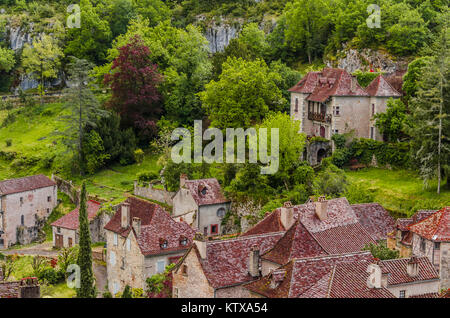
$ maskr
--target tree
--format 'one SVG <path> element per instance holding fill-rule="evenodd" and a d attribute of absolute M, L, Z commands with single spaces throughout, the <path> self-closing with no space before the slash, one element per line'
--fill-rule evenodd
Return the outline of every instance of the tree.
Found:
<path fill-rule="evenodd" d="M 121 298 L 133 298 L 132 295 L 131 289 L 129 285 L 126 285 L 122 294 Z"/>
<path fill-rule="evenodd" d="M 384 242 L 381 242 L 377 244 L 372 243 L 366 244 L 364 248 L 363 247 L 363 251 L 370 251 L 373 256 L 378 259 L 383 260 L 395 259 L 399 257 L 399 251 L 389 249 Z"/>
<path fill-rule="evenodd" d="M 340 169 L 330 163 L 328 164 L 324 164 L 327 158 L 322 161 L 322 165 L 326 165 L 325 166 L 322 171 L 319 172 L 314 180 L 314 191 L 316 195 L 323 195 L 335 197 L 339 197 L 346 191 L 348 183 L 347 178 L 343 170 Z"/>
<path fill-rule="evenodd" d="M 81 27 L 68 29 L 67 34 L 67 44 L 65 50 L 65 54 L 77 57 L 77 58 L 87 60 L 97 65 L 105 62 L 107 50 L 110 46 L 112 38 L 111 31 L 107 19 L 102 19 L 93 6 L 90 0 L 80 0 L 81 18 Z"/>
<path fill-rule="evenodd" d="M 425 65 L 421 74 L 421 79 L 418 83 L 418 87 L 416 97 L 412 99 L 410 104 L 411 110 L 411 114 L 408 121 L 410 127 L 409 131 L 412 138 L 412 146 L 414 157 L 420 165 L 419 170 L 426 186 L 428 181 L 437 176 L 438 181 L 437 188 L 437 193 L 440 193 L 442 169 L 446 168 L 447 172 L 447 185 L 449 181 L 448 164 L 450 161 L 450 102 L 449 104 L 450 96 L 448 79 L 450 78 L 450 73 L 449 69 L 450 63 L 449 37 L 450 33 L 446 27 L 441 33 L 439 40 L 435 44 L 435 50 L 436 54 Z"/>
<path fill-rule="evenodd" d="M 112 38 L 116 38 L 119 35 L 126 33 L 128 24 L 131 19 L 135 16 L 135 9 L 133 5 L 133 0 L 112 0 L 109 4 L 107 12 L 108 12 L 108 17 Z"/>
<path fill-rule="evenodd" d="M 95 130 L 92 130 L 84 136 L 83 149 L 84 159 L 85 171 L 92 175 L 99 169 L 104 166 L 106 161 L 110 158 L 109 154 L 105 153 L 105 149 L 103 145 L 103 141 L 99 135 Z"/>
<path fill-rule="evenodd" d="M 389 99 L 387 103 L 387 108 L 386 112 L 380 113 L 375 114 L 374 119 L 376 120 L 375 125 L 383 136 L 386 141 L 391 142 L 396 142 L 400 140 L 405 137 L 404 131 L 405 127 L 405 123 L 407 115 L 406 112 L 406 107 L 403 102 L 399 99 Z"/>
<path fill-rule="evenodd" d="M 234 128 L 239 127 L 246 128 L 259 123 L 270 110 L 275 111 L 280 110 L 286 102 L 276 84 L 281 81 L 280 75 L 270 71 L 264 60 L 257 59 L 254 61 L 246 61 L 240 58 L 230 58 L 223 64 L 223 71 L 218 81 L 212 81 L 205 86 L 205 91 L 199 94 L 203 106 L 212 122 L 211 125 L 220 128 Z"/>
<path fill-rule="evenodd" d="M 77 153 L 78 165 L 81 174 L 84 174 L 85 154 L 85 148 L 83 147 L 84 135 L 87 126 L 94 126 L 98 117 L 106 116 L 106 112 L 100 108 L 99 102 L 91 90 L 90 87 L 92 80 L 88 75 L 92 65 L 87 61 L 73 57 L 72 62 L 69 66 L 69 80 L 71 84 L 65 91 L 66 104 L 63 106 L 70 111 L 70 114 L 61 116 L 60 119 L 66 124 L 67 128 L 63 131 L 58 131 L 57 134 L 61 135 L 63 143 L 71 150 Z"/>
<path fill-rule="evenodd" d="M 9 49 L 0 47 L 0 71 L 8 72 L 13 68 L 15 64 L 15 60 L 14 51 Z"/>
<path fill-rule="evenodd" d="M 119 114 L 122 118 L 123 124 L 127 127 L 140 128 L 146 135 L 143 136 L 153 135 L 155 130 L 158 117 L 162 110 L 158 102 L 161 98 L 158 90 L 158 86 L 161 82 L 162 78 L 158 71 L 156 64 L 153 64 L 150 58 L 150 50 L 143 42 L 140 36 L 137 35 L 131 39 L 129 43 L 119 49 L 119 55 L 113 62 L 110 74 L 105 74 L 105 83 L 110 85 L 112 90 L 112 94 L 111 98 L 108 102 L 108 106 Z"/>
<path fill-rule="evenodd" d="M 282 79 L 276 82 L 277 87 L 281 90 L 283 97 L 286 101 L 286 102 L 282 110 L 283 111 L 289 114 L 290 112 L 290 106 L 291 94 L 288 90 L 298 83 L 301 78 L 301 73 L 291 68 L 279 60 L 271 62 L 270 67 L 271 71 L 280 75 L 279 79 Z"/>
<path fill-rule="evenodd" d="M 63 52 L 50 35 L 43 34 L 40 40 L 34 41 L 32 46 L 28 44 L 25 44 L 22 54 L 22 65 L 27 73 L 32 73 L 36 77 L 40 79 L 41 91 L 42 95 L 44 91 L 45 79 L 56 78 L 58 69 L 61 63 L 61 59 L 63 56 Z M 43 102 L 41 97 L 41 104 Z"/>
<path fill-rule="evenodd" d="M 403 78 L 403 84 L 402 89 L 404 92 L 404 98 L 407 103 L 409 103 L 410 99 L 416 97 L 416 93 L 418 88 L 418 83 L 421 78 L 421 74 L 425 65 L 430 62 L 431 57 L 427 56 L 421 57 L 416 59 L 408 65 L 408 69 L 406 73 Z"/>
<path fill-rule="evenodd" d="M 149 20 L 151 26 L 156 26 L 160 22 L 170 19 L 171 14 L 170 10 L 164 2 L 160 0 L 132 0 L 134 9 L 136 13 Z"/>
<path fill-rule="evenodd" d="M 80 268 L 80 288 L 77 288 L 77 298 L 96 298 L 96 292 L 92 268 L 92 254 L 90 233 L 86 202 L 86 186 L 83 181 L 81 192 L 79 212 L 79 252 L 77 260 L 77 264 Z"/>
<path fill-rule="evenodd" d="M 17 259 L 17 255 L 6 255 L 8 256 L 4 256 L 4 258 L 0 263 L 0 270 L 3 274 L 3 280 L 6 281 L 7 281 L 10 276 L 14 271 L 16 267 L 16 263 L 15 262 Z"/>

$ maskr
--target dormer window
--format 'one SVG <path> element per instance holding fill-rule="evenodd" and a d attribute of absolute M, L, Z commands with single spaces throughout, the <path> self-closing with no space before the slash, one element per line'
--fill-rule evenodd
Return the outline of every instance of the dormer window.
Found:
<path fill-rule="evenodd" d="M 168 241 L 164 239 L 160 239 L 160 248 L 162 249 L 166 249 L 168 246 Z"/>
<path fill-rule="evenodd" d="M 207 191 L 207 188 L 205 187 L 201 187 L 200 192 L 202 195 L 206 195 Z"/>
<path fill-rule="evenodd" d="M 188 239 L 185 237 L 181 237 L 180 240 L 180 245 L 182 246 L 186 246 L 188 243 Z"/>

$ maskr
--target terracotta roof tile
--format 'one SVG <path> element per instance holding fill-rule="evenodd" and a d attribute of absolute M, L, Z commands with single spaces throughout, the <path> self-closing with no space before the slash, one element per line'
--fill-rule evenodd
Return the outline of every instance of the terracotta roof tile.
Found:
<path fill-rule="evenodd" d="M 421 294 L 417 295 L 409 296 L 409 298 L 438 298 L 439 296 L 439 294 L 437 293 L 424 293 L 426 294 Z"/>
<path fill-rule="evenodd" d="M 217 179 L 213 178 L 208 179 L 186 180 L 185 183 L 185 187 L 189 190 L 195 201 L 199 206 L 204 205 L 216 204 L 225 203 L 230 201 L 226 199 L 222 192 L 221 187 Z M 205 190 L 203 195 L 202 190 Z"/>
<path fill-rule="evenodd" d="M 285 231 L 285 229 L 281 222 L 280 215 L 280 209 L 276 209 L 276 210 L 271 213 L 270 213 L 262 220 L 255 225 L 242 235 L 243 236 L 253 235 L 260 234 L 275 232 Z"/>
<path fill-rule="evenodd" d="M 409 258 L 405 258 L 379 261 L 384 266 L 386 270 L 389 274 L 388 283 L 390 285 L 396 285 L 414 282 L 428 280 L 439 279 L 439 275 L 436 270 L 427 257 L 416 257 L 419 265 L 419 272 L 417 276 L 411 277 L 407 272 L 407 265 L 410 260 Z"/>
<path fill-rule="evenodd" d="M 385 79 L 383 75 L 380 75 L 372 81 L 367 87 L 365 90 L 370 96 L 385 97 L 401 97 L 402 95 Z"/>
<path fill-rule="evenodd" d="M 77 208 L 70 212 L 51 224 L 51 226 L 61 227 L 68 229 L 77 230 L 79 227 L 79 206 Z M 90 221 L 95 218 L 96 215 L 101 206 L 99 202 L 91 200 L 87 201 L 87 210 L 89 222 Z"/>
<path fill-rule="evenodd" d="M 374 240 L 385 240 L 388 234 L 394 230 L 395 226 L 395 221 L 389 214 L 380 204 L 376 203 L 368 203 L 364 204 L 357 204 L 351 205 L 352 209 L 356 214 L 362 226 L 367 230 Z"/>
<path fill-rule="evenodd" d="M 29 176 L 21 178 L 12 179 L 0 181 L 0 195 L 5 195 L 23 192 L 46 187 L 56 186 L 56 183 L 44 175 L 40 174 L 40 175 Z"/>
<path fill-rule="evenodd" d="M 426 239 L 434 241 L 443 241 L 447 242 L 450 241 L 450 207 L 445 207 L 437 212 L 423 219 L 417 223 L 410 225 L 410 231 L 415 233 Z"/>

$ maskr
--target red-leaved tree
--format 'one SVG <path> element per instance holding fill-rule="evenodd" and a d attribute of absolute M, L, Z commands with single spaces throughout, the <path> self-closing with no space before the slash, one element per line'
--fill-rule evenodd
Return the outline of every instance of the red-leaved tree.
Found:
<path fill-rule="evenodd" d="M 130 39 L 128 44 L 119 49 L 119 55 L 112 63 L 111 74 L 105 74 L 104 83 L 110 85 L 112 92 L 112 96 L 107 105 L 121 115 L 123 125 L 127 127 L 132 127 L 143 137 L 149 137 L 156 132 L 156 122 L 162 111 L 161 106 L 159 102 L 161 97 L 158 91 L 158 85 L 162 82 L 162 77 L 158 70 L 158 66 L 151 61 L 149 48 L 145 45 L 140 37 L 137 35 Z"/>

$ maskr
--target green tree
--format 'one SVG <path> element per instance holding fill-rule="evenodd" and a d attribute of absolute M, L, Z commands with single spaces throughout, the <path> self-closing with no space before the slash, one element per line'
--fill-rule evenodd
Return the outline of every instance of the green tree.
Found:
<path fill-rule="evenodd" d="M 280 75 L 279 79 L 281 80 L 275 82 L 277 86 L 281 91 L 283 96 L 286 102 L 281 110 L 289 114 L 290 112 L 290 106 L 291 94 L 288 90 L 298 83 L 301 78 L 301 73 L 291 68 L 285 64 L 280 61 L 282 60 L 278 60 L 271 62 L 270 67 L 271 71 Z"/>
<path fill-rule="evenodd" d="M 135 15 L 135 9 L 133 5 L 133 0 L 111 0 L 107 7 L 108 17 L 112 38 L 116 38 L 119 35 L 126 33 L 128 24 Z"/>
<path fill-rule="evenodd" d="M 399 141 L 405 137 L 405 123 L 407 115 L 406 112 L 406 107 L 401 99 L 392 99 L 388 99 L 386 112 L 380 113 L 375 114 L 374 119 L 376 120 L 375 125 L 383 136 L 385 140 L 391 142 L 395 142 Z"/>
<path fill-rule="evenodd" d="M 325 162 L 327 158 L 322 161 L 322 165 L 326 165 L 316 176 L 314 180 L 314 191 L 316 195 L 324 195 L 328 196 L 337 197 L 341 196 L 347 189 L 348 181 L 344 171 L 338 168 L 330 163 L 326 164 Z"/>
<path fill-rule="evenodd" d="M 32 73 L 34 77 L 40 79 L 41 93 L 43 94 L 45 82 L 44 84 L 45 79 L 56 78 L 58 69 L 61 64 L 61 59 L 63 56 L 63 52 L 54 39 L 49 35 L 43 34 L 40 40 L 34 41 L 32 46 L 28 44 L 25 44 L 22 54 L 22 65 L 27 73 Z M 41 104 L 43 102 L 41 97 Z"/>
<path fill-rule="evenodd" d="M 381 242 L 377 244 L 372 243 L 366 244 L 364 248 L 363 247 L 363 251 L 370 251 L 373 256 L 378 259 L 383 260 L 395 259 L 399 257 L 399 251 L 389 249 L 384 242 Z"/>
<path fill-rule="evenodd" d="M 282 96 L 282 94 L 276 83 L 281 81 L 280 75 L 271 71 L 263 60 L 257 59 L 254 61 L 246 61 L 240 58 L 230 58 L 223 64 L 223 71 L 218 81 L 212 81 L 205 86 L 205 91 L 199 94 L 204 108 L 209 117 L 212 121 L 211 125 L 220 128 L 230 128 L 239 127 L 246 128 L 259 123 L 270 110 L 275 111 L 280 110 L 286 101 Z"/>
<path fill-rule="evenodd" d="M 436 54 L 431 60 L 427 61 L 421 74 L 421 79 L 418 83 L 418 87 L 416 97 L 412 99 L 410 104 L 411 112 L 408 122 L 410 127 L 409 132 L 412 138 L 412 146 L 414 157 L 420 165 L 420 173 L 425 183 L 437 176 L 438 181 L 437 192 L 439 195 L 441 186 L 442 170 L 447 169 L 447 185 L 449 181 L 450 143 L 450 95 L 448 79 L 450 78 L 449 66 L 450 66 L 449 32 L 446 27 L 441 33 L 439 40 L 434 44 Z"/>
<path fill-rule="evenodd" d="M 97 65 L 105 62 L 107 50 L 111 44 L 112 36 L 109 24 L 107 20 L 102 18 L 96 11 L 90 0 L 80 0 L 81 18 L 81 28 L 72 28 L 67 31 L 67 42 L 64 54 L 74 56 L 80 59 L 85 59 Z"/>
<path fill-rule="evenodd" d="M 15 64 L 15 60 L 14 51 L 9 49 L 0 47 L 0 71 L 8 72 L 13 68 Z"/>
<path fill-rule="evenodd" d="M 77 298 L 96 298 L 96 289 L 94 283 L 94 279 L 92 267 L 92 257 L 91 240 L 86 202 L 86 186 L 83 181 L 81 193 L 79 212 L 79 246 L 80 246 L 77 263 L 80 268 L 80 288 L 77 288 Z"/>
<path fill-rule="evenodd" d="M 403 78 L 403 85 L 402 89 L 404 92 L 404 98 L 407 103 L 409 103 L 410 99 L 416 97 L 416 93 L 418 88 L 418 83 L 421 78 L 421 74 L 425 65 L 430 61 L 431 57 L 427 56 L 421 57 L 416 59 L 408 65 L 408 69 L 406 73 Z"/>
<path fill-rule="evenodd" d="M 96 121 L 98 117 L 106 116 L 107 112 L 101 109 L 97 99 L 90 88 L 92 80 L 88 75 L 92 65 L 87 61 L 73 57 L 73 61 L 69 66 L 69 80 L 71 84 L 65 91 L 65 97 L 66 99 L 65 108 L 69 110 L 71 114 L 61 116 L 60 119 L 65 123 L 67 128 L 63 131 L 58 131 L 57 134 L 62 136 L 63 143 L 71 150 L 77 153 L 76 157 L 78 161 L 78 166 L 81 174 L 84 174 L 85 152 L 85 148 L 83 147 L 84 135 L 87 125 L 96 127 Z"/>
<path fill-rule="evenodd" d="M 122 294 L 121 298 L 133 298 L 132 296 L 132 292 L 130 286 L 128 285 L 126 285 Z"/>
<path fill-rule="evenodd" d="M 103 141 L 99 135 L 95 130 L 92 130 L 84 136 L 83 149 L 83 153 L 85 162 L 83 163 L 85 167 L 85 171 L 91 175 L 104 166 L 106 161 L 110 158 L 109 154 L 105 153 L 105 149 L 103 145 Z"/>
<path fill-rule="evenodd" d="M 149 20 L 151 26 L 156 26 L 160 22 L 170 19 L 171 16 L 171 12 L 167 5 L 163 1 L 159 0 L 132 0 L 134 9 L 136 13 Z"/>

